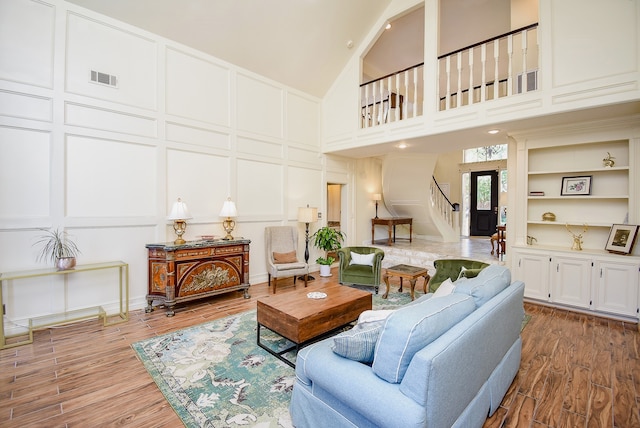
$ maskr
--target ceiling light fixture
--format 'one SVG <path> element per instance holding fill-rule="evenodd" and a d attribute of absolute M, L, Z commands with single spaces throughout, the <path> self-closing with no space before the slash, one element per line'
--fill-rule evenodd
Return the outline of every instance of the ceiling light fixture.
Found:
<path fill-rule="evenodd" d="M 386 27 L 384 28 L 387 30 L 388 30 L 392 27 L 391 23 L 387 23 Z"/>
<path fill-rule="evenodd" d="M 500 130 L 498 129 L 492 129 L 488 131 L 489 134 L 494 135 L 500 132 Z"/>
<path fill-rule="evenodd" d="M 409 146 L 405 143 L 400 143 L 397 147 L 401 149 L 404 149 L 408 147 Z"/>

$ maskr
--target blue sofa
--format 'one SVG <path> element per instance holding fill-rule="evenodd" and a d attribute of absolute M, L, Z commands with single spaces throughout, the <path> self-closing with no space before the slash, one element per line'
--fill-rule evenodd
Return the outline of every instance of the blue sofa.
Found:
<path fill-rule="evenodd" d="M 523 307 L 524 284 L 519 281 L 511 283 L 510 271 L 503 266 L 491 265 L 479 273 L 476 278 L 460 279 L 454 283 L 455 289 L 444 287 L 441 293 L 429 294 L 393 312 L 385 319 L 369 326 L 360 323 L 342 337 L 329 338 L 302 349 L 297 356 L 296 376 L 290 408 L 294 427 L 481 427 L 487 418 L 495 412 L 518 371 L 521 352 L 520 331 L 524 314 Z M 339 346 L 343 339 L 351 340 L 356 336 L 366 336 L 375 342 L 371 347 L 346 346 L 347 357 L 337 354 L 346 351 Z M 352 350 L 359 350 L 353 355 L 348 355 Z"/>

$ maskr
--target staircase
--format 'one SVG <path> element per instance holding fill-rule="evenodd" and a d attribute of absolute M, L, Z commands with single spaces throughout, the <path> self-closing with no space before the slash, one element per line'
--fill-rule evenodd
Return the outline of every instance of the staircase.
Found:
<path fill-rule="evenodd" d="M 413 217 L 413 230 L 415 235 L 428 240 L 443 242 L 456 242 L 460 241 L 459 212 L 454 212 L 450 204 L 433 181 L 433 172 L 439 155 L 433 154 L 418 154 L 404 155 L 390 154 L 383 160 L 382 173 L 383 199 L 386 208 L 395 217 Z"/>

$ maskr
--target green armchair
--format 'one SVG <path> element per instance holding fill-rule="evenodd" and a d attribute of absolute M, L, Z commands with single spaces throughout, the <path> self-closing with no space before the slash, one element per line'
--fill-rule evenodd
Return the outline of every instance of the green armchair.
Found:
<path fill-rule="evenodd" d="M 384 257 L 384 251 L 378 248 L 372 247 L 367 247 L 353 246 L 351 247 L 344 247 L 337 250 L 339 261 L 339 283 L 348 285 L 353 284 L 373 286 L 377 295 L 381 279 L 381 273 L 382 261 Z M 353 252 L 357 255 L 352 256 Z"/>
<path fill-rule="evenodd" d="M 480 261 L 464 259 L 440 259 L 434 261 L 435 273 L 431 278 L 428 284 L 429 292 L 435 292 L 442 282 L 449 278 L 453 281 L 457 280 L 459 276 L 471 278 L 476 276 L 480 271 L 490 265 Z M 465 267 L 465 271 L 461 274 L 462 268 Z"/>

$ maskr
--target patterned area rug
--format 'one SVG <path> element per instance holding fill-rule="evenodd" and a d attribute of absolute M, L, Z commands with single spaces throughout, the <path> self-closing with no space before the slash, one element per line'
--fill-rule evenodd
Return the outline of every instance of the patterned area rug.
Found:
<path fill-rule="evenodd" d="M 256 345 L 256 312 L 253 310 L 148 339 L 132 344 L 143 364 L 186 427 L 234 427 L 238 426 L 271 427 L 292 427 L 288 407 L 295 378 L 294 370 Z M 410 302 L 409 293 L 390 293 L 387 300 L 382 299 L 380 294 L 373 296 L 373 309 L 387 309 L 396 308 Z M 263 328 L 260 338 L 274 349 L 286 349 L 291 343 Z M 523 329 L 530 318 L 528 314 L 523 321 Z M 423 294 L 416 293 L 416 298 Z"/>
<path fill-rule="evenodd" d="M 256 345 L 256 314 L 254 310 L 216 320 L 138 342 L 131 345 L 170 404 L 187 427 L 225 427 L 229 426 L 292 427 L 288 407 L 295 378 L 294 370 Z M 391 293 L 386 301 L 379 295 L 373 295 L 373 308 L 378 309 L 393 308 L 409 303 L 408 293 Z M 263 328 L 261 338 L 273 349 L 286 349 L 291 343 Z"/>

